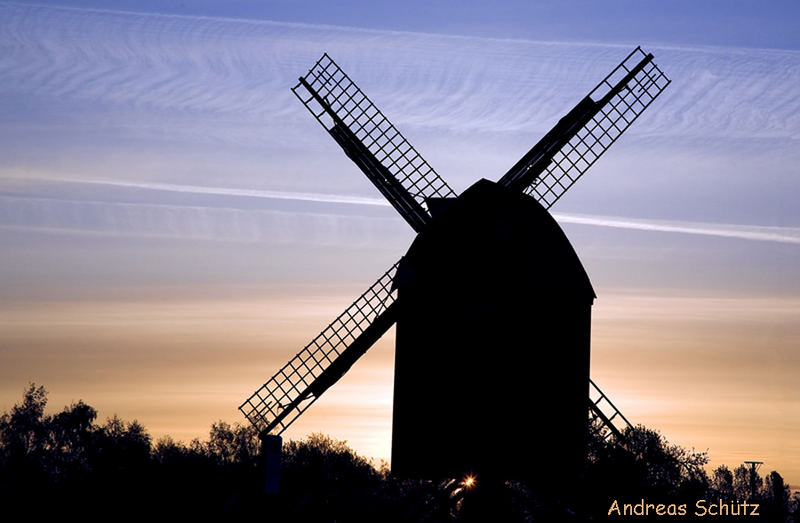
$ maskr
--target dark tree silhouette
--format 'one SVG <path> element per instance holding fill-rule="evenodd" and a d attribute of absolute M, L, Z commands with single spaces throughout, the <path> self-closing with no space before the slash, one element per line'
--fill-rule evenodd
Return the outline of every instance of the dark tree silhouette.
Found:
<path fill-rule="evenodd" d="M 765 516 L 774 521 L 785 521 L 789 512 L 791 495 L 789 487 L 785 484 L 781 475 L 777 471 L 773 471 L 766 475 L 761 498 L 764 505 Z"/>
<path fill-rule="evenodd" d="M 726 466 L 717 467 L 709 481 L 703 468 L 709 459 L 705 452 L 694 452 L 669 443 L 659 432 L 640 426 L 626 431 L 624 447 L 597 436 L 590 437 L 588 465 L 585 476 L 541 490 L 541 484 L 522 481 L 490 481 L 481 477 L 469 488 L 460 478 L 438 481 L 403 479 L 392 476 L 385 463 L 375 463 L 355 453 L 347 444 L 320 433 L 284 444 L 280 495 L 263 494 L 264 470 L 255 429 L 221 421 L 212 424 L 207 441 L 193 440 L 187 444 L 165 437 L 153 442 L 143 425 L 113 416 L 99 425 L 95 409 L 79 400 L 53 415 L 46 415 L 47 395 L 45 388 L 32 384 L 24 391 L 22 401 L 0 416 L 0 512 L 3 520 L 74 516 L 89 519 L 125 518 L 194 519 L 253 517 L 275 521 L 354 521 L 411 522 L 486 521 L 487 507 L 493 521 L 566 521 L 605 520 L 611 499 L 636 503 L 643 498 L 665 503 L 692 503 L 701 498 L 749 496 L 749 470 L 742 466 L 731 472 Z M 778 472 L 769 473 L 756 495 L 763 508 L 763 521 L 800 520 L 800 498 L 791 494 Z"/>
<path fill-rule="evenodd" d="M 735 499 L 733 485 L 733 474 L 728 467 L 724 465 L 721 465 L 713 471 L 711 482 L 711 487 L 721 499 Z"/>
<path fill-rule="evenodd" d="M 700 499 L 708 488 L 708 479 L 703 467 L 708 463 L 707 453 L 691 451 L 670 443 L 657 431 L 638 426 L 623 431 L 624 445 L 616 444 L 611 438 L 608 442 L 600 437 L 591 438 L 589 460 L 582 497 L 591 516 L 603 519 L 608 513 L 609 508 L 615 500 L 621 503 L 635 503 L 643 499 L 655 500 L 659 503 L 693 503 Z"/>

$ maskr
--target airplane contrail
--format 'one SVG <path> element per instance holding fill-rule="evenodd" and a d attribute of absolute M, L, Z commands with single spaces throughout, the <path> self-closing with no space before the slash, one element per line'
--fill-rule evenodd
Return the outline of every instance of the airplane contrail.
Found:
<path fill-rule="evenodd" d="M 800 244 L 800 228 L 769 226 L 763 226 L 658 220 L 606 216 L 563 213 L 553 213 L 554 218 L 561 223 L 646 231 L 674 233 L 731 238 L 756 241 L 765 241 L 794 244 Z M 65 179 L 38 177 L 35 179 L 64 183 L 85 184 L 181 193 L 301 201 L 316 203 L 322 203 L 373 206 L 390 206 L 388 202 L 381 198 L 331 194 L 232 188 L 116 180 L 86 179 L 77 178 Z"/>
<path fill-rule="evenodd" d="M 800 228 L 756 226 L 732 224 L 721 224 L 669 221 L 661 221 L 598 216 L 554 213 L 553 215 L 559 222 L 586 225 L 648 231 L 666 232 L 734 238 L 739 239 L 785 243 L 800 244 Z"/>
<path fill-rule="evenodd" d="M 62 179 L 52 178 L 47 181 L 54 181 L 74 183 L 106 185 L 110 186 L 182 193 L 187 194 L 198 194 L 243 197 L 304 201 L 323 203 L 337 203 L 376 206 L 390 206 L 389 202 L 384 199 L 358 196 L 284 191 L 276 191 L 249 189 L 214 187 L 176 184 L 90 179 Z"/>

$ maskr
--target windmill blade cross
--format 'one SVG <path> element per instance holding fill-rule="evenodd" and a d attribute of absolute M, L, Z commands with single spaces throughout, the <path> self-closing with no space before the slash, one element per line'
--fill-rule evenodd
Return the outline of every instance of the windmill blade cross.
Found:
<path fill-rule="evenodd" d="M 396 303 L 397 291 L 394 287 L 394 279 L 399 263 L 397 262 L 315 338 L 242 404 L 239 409 L 252 424 L 263 434 L 276 430 L 280 434 L 332 385 L 342 377 L 357 359 L 365 353 L 396 321 Z"/>
<path fill-rule="evenodd" d="M 643 112 L 671 82 L 653 61 L 653 54 L 645 54 L 638 46 L 573 109 L 501 178 L 500 184 L 533 196 L 546 209 L 553 205 L 596 161 Z"/>
<path fill-rule="evenodd" d="M 379 190 L 418 233 L 430 219 L 427 200 L 431 198 L 447 198 L 457 196 L 449 186 L 361 90 L 328 55 L 324 54 L 292 90 L 297 97 Z"/>
<path fill-rule="evenodd" d="M 444 198 L 455 198 L 456 194 L 328 55 L 324 54 L 292 90 L 318 121 L 414 229 L 419 233 L 431 219 L 429 204 Z M 499 184 L 534 196 L 546 210 L 604 153 L 671 82 L 653 62 L 653 57 L 637 47 L 571 111 L 501 178 Z M 338 317 L 238 408 L 262 434 L 280 434 L 332 385 L 396 322 L 398 317 L 397 285 L 408 286 L 416 276 L 408 265 L 397 262 Z M 589 428 L 605 439 L 623 440 L 623 430 L 631 424 L 590 378 L 588 404 Z M 576 406 L 583 410 L 583 399 L 579 397 Z"/>

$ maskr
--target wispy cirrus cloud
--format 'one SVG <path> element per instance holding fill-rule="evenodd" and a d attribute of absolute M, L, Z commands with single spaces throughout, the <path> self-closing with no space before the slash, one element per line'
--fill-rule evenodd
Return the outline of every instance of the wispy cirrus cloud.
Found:
<path fill-rule="evenodd" d="M 277 191 L 141 182 L 128 180 L 28 178 L 37 180 L 87 186 L 95 185 L 125 189 L 136 189 L 156 192 L 227 197 L 226 206 L 207 207 L 196 205 L 126 203 L 111 201 L 88 201 L 42 198 L 0 196 L 3 210 L 0 214 L 0 225 L 64 232 L 79 231 L 95 233 L 150 235 L 234 241 L 283 240 L 300 237 L 299 231 L 330 230 L 332 221 L 341 220 L 352 222 L 348 227 L 352 230 L 359 218 L 315 211 L 312 205 L 302 212 L 242 209 L 235 201 L 242 198 L 255 198 L 267 200 L 284 200 L 314 204 L 338 204 L 373 207 L 390 207 L 386 199 L 346 195 Z M 800 228 L 656 220 L 564 213 L 553 213 L 560 223 L 644 231 L 721 237 L 745 240 L 800 244 Z M 332 241 L 331 235 L 323 234 L 317 238 Z M 305 219 L 293 220 L 292 215 L 305 215 Z M 363 223 L 374 222 L 375 218 L 364 219 Z M 308 219 L 317 225 L 309 227 Z M 85 228 L 88 223 L 95 224 L 89 229 Z M 149 230 L 143 226 L 149 223 Z"/>
<path fill-rule="evenodd" d="M 625 46 L 460 37 L 249 20 L 0 4 L 0 40 L 6 50 L 0 60 L 3 90 L 78 102 L 174 113 L 201 111 L 237 115 L 250 122 L 300 110 L 288 90 L 324 49 L 331 53 L 402 125 L 490 132 L 535 130 L 559 117 L 593 87 L 625 55 Z M 680 136 L 797 137 L 800 126 L 800 100 L 798 96 L 800 52 L 703 47 L 653 46 L 659 62 L 674 80 L 657 112 L 638 124 L 635 132 L 643 135 Z"/>

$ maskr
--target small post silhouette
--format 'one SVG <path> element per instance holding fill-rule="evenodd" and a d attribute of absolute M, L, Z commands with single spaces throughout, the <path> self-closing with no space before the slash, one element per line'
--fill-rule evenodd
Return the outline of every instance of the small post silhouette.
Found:
<path fill-rule="evenodd" d="M 261 434 L 261 446 L 262 458 L 265 464 L 265 494 L 275 494 L 279 493 L 282 443 L 282 439 L 279 435 Z"/>

